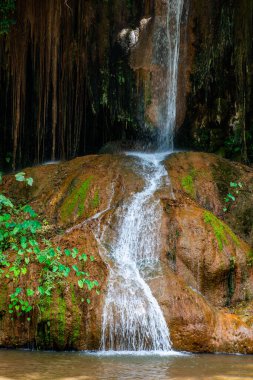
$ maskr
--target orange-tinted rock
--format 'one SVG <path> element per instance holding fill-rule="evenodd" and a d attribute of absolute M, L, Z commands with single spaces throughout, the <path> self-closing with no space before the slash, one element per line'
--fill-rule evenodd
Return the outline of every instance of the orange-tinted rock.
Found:
<path fill-rule="evenodd" d="M 198 352 L 230 352 L 253 353 L 252 310 L 253 288 L 253 273 L 250 266 L 249 245 L 234 233 L 235 229 L 231 228 L 221 219 L 223 203 L 220 184 L 227 180 L 224 176 L 217 177 L 218 169 L 229 168 L 227 175 L 232 176 L 239 173 L 245 184 L 250 184 L 252 173 L 250 168 L 236 165 L 213 155 L 198 153 L 179 153 L 171 156 L 166 162 L 171 179 L 172 189 L 167 185 L 157 192 L 156 196 L 161 199 L 163 206 L 161 271 L 150 283 L 151 290 L 161 306 L 170 330 L 174 349 Z M 6 312 L 12 284 L 7 285 L 2 282 L 0 286 L 0 346 L 35 346 L 42 348 L 69 349 L 98 349 L 100 344 L 102 310 L 107 283 L 107 267 L 96 233 L 99 214 L 101 229 L 107 228 L 107 241 L 108 247 L 117 229 L 116 216 L 120 206 L 134 193 L 143 189 L 143 179 L 133 171 L 134 158 L 118 155 L 101 155 L 78 158 L 69 162 L 25 169 L 26 174 L 34 178 L 34 183 L 27 194 L 22 189 L 22 184 L 17 185 L 11 176 L 4 177 L 4 186 L 14 198 L 21 195 L 28 195 L 31 204 L 49 224 L 46 230 L 47 235 L 63 248 L 74 247 L 93 254 L 95 258 L 94 265 L 89 265 L 88 270 L 93 278 L 97 278 L 101 286 L 101 295 L 92 295 L 92 301 L 90 305 L 79 301 L 83 291 L 78 288 L 75 279 L 71 277 L 68 287 L 56 289 L 51 306 L 40 315 L 35 315 L 32 324 L 22 319 L 18 322 L 12 321 Z M 240 194 L 228 215 L 235 215 L 235 208 L 240 206 Z M 186 176 L 191 176 L 193 181 L 182 181 Z M 33 276 L 38 274 L 38 268 L 34 268 Z M 250 189 L 248 197 L 253 195 Z"/>
<path fill-rule="evenodd" d="M 221 217 L 230 227 L 233 231 L 253 247 L 253 168 L 224 159 L 215 155 L 204 153 L 196 153 L 192 152 L 186 153 L 181 153 L 173 154 L 167 162 L 167 166 L 171 179 L 175 194 L 181 193 L 185 193 L 206 209 L 211 211 L 217 216 Z M 230 183 L 241 183 L 243 187 L 238 189 L 240 193 L 236 194 L 236 189 L 230 186 Z M 227 204 L 225 200 L 228 193 L 232 193 L 235 197 L 235 201 L 230 200 Z M 187 180 L 192 183 L 187 188 Z M 226 212 L 222 211 L 224 207 L 228 208 Z"/>

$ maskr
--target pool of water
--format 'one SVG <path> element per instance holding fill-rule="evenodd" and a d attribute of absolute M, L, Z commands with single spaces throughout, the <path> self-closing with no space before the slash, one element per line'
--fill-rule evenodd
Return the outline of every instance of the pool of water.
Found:
<path fill-rule="evenodd" d="M 189 380 L 197 379 L 210 380 L 221 380 L 228 379 L 232 380 L 243 379 L 253 379 L 253 356 L 211 355 L 173 355 L 169 356 L 149 355 L 105 355 L 82 353 L 65 353 L 43 352 L 0 350 L 0 380 L 18 379 L 27 380 L 35 380 L 39 379 L 48 380 L 85 380 L 89 379 L 96 380 L 104 379 L 111 380 L 117 380 L 126 379 L 137 380 L 141 379 L 150 380 L 170 380 L 174 379 Z"/>

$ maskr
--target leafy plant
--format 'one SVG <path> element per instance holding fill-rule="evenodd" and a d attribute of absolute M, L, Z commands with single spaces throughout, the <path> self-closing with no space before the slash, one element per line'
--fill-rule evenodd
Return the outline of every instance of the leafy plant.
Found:
<path fill-rule="evenodd" d="M 227 204 L 227 206 L 222 209 L 224 210 L 222 211 L 227 212 L 231 204 L 231 202 L 235 202 L 236 201 L 236 197 L 239 193 L 242 188 L 243 188 L 243 184 L 240 182 L 230 182 L 230 189 L 231 189 L 229 193 L 228 193 L 224 199 Z"/>
<path fill-rule="evenodd" d="M 60 284 L 67 285 L 67 279 L 72 275 L 76 280 L 77 286 L 82 289 L 86 287 L 89 292 L 94 288 L 99 286 L 98 281 L 89 279 L 89 273 L 83 269 L 87 260 L 94 261 L 94 257 L 84 253 L 80 253 L 76 248 L 63 250 L 62 248 L 53 246 L 51 242 L 43 238 L 38 234 L 42 232 L 42 225 L 35 211 L 28 205 L 17 205 L 10 199 L 0 192 L 0 279 L 4 278 L 10 281 L 13 285 L 14 291 L 10 294 L 9 313 L 18 316 L 30 313 L 36 304 L 42 304 L 46 297 L 50 297 L 54 288 Z M 15 175 L 16 181 L 23 182 L 27 186 L 32 186 L 33 182 L 32 178 L 27 178 L 24 172 L 20 172 Z M 39 270 L 39 276 L 32 280 L 31 272 L 35 265 Z M 66 264 L 66 261 L 75 261 L 74 265 Z M 20 283 L 25 283 L 25 286 L 21 286 Z M 88 297 L 86 302 L 91 303 Z M 26 276 L 24 280 L 21 279 Z"/>

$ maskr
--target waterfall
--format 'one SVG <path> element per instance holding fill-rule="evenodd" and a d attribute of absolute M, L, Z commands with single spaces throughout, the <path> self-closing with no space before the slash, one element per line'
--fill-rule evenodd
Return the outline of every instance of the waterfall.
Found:
<path fill-rule="evenodd" d="M 171 346 L 169 330 L 161 309 L 148 284 L 149 280 L 158 275 L 160 271 L 161 231 L 162 209 L 160 202 L 155 196 L 155 192 L 170 181 L 162 161 L 169 152 L 149 154 L 141 153 L 131 153 L 135 158 L 135 169 L 142 177 L 144 181 L 144 188 L 133 196 L 123 207 L 120 214 L 116 238 L 107 254 L 108 261 L 110 269 L 107 292 L 103 312 L 101 350 L 136 351 L 171 351 Z M 167 28 L 168 50 L 168 67 L 167 80 L 168 84 L 166 114 L 163 120 L 163 127 L 160 135 L 159 144 L 160 150 L 173 150 L 173 140 L 176 117 L 177 80 L 180 37 L 180 26 L 183 4 L 183 0 L 168 0 Z"/>
<path fill-rule="evenodd" d="M 162 116 L 159 140 L 159 145 L 160 149 L 164 150 L 168 149 L 173 150 L 174 146 L 174 134 L 176 122 L 176 104 L 177 100 L 178 78 L 179 49 L 180 47 L 180 27 L 184 2 L 184 0 L 168 0 L 167 15 L 167 44 L 168 48 L 167 55 L 167 88 L 166 105 L 164 113 Z"/>
<path fill-rule="evenodd" d="M 153 276 L 155 272 L 159 271 L 160 239 L 161 216 L 162 210 L 159 200 L 154 199 L 154 193 L 167 178 L 167 173 L 161 162 L 165 155 L 146 154 L 136 153 L 137 159 L 137 169 L 142 175 L 145 180 L 144 190 L 136 194 L 124 206 L 117 239 L 110 252 L 110 257 L 112 264 L 109 279 L 109 285 L 104 307 L 102 333 L 102 349 L 119 350 L 161 350 L 168 351 L 171 347 L 168 329 L 161 310 L 158 304 L 145 280 Z"/>

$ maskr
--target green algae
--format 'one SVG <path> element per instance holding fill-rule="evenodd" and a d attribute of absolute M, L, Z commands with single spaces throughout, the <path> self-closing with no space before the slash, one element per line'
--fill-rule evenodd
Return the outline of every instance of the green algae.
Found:
<path fill-rule="evenodd" d="M 100 197 L 99 192 L 100 191 L 96 190 L 93 198 L 91 202 L 91 204 L 93 208 L 97 208 L 99 206 L 100 202 Z"/>
<path fill-rule="evenodd" d="M 191 169 L 188 175 L 184 176 L 181 181 L 181 184 L 185 192 L 189 195 L 194 198 L 196 198 L 196 192 L 194 184 L 195 179 L 197 174 L 195 169 Z"/>
<path fill-rule="evenodd" d="M 69 195 L 67 197 L 64 201 L 61 207 L 61 217 L 63 221 L 67 221 L 70 216 L 75 213 L 76 213 L 78 217 L 83 216 L 85 209 L 85 202 L 90 186 L 92 178 L 93 177 L 89 177 L 79 186 L 78 187 L 74 186 L 72 188 Z"/>
<path fill-rule="evenodd" d="M 81 320 L 80 311 L 78 306 L 78 302 L 76 298 L 74 287 L 75 286 L 71 285 L 71 292 L 72 310 L 73 319 L 72 336 L 71 338 L 72 344 L 75 344 L 78 340 L 80 336 L 80 332 Z"/>
<path fill-rule="evenodd" d="M 58 334 L 58 344 L 63 347 L 64 347 L 65 341 L 65 337 L 66 317 L 66 302 L 64 298 L 60 296 L 57 299 L 57 314 L 58 330 L 57 328 Z"/>
<path fill-rule="evenodd" d="M 218 244 L 220 251 L 222 251 L 224 246 L 228 244 L 228 236 L 231 238 L 234 243 L 238 246 L 240 245 L 240 242 L 236 235 L 233 233 L 229 227 L 215 216 L 215 215 L 208 211 L 204 211 L 204 219 L 205 223 L 211 226 L 212 228 Z"/>
<path fill-rule="evenodd" d="M 40 315 L 37 327 L 36 338 L 37 348 L 40 348 L 40 346 L 45 347 L 49 349 L 53 349 L 53 341 L 51 327 L 51 318 L 53 314 L 54 310 L 51 307 L 52 303 L 52 299 L 51 296 L 49 296 L 42 300 L 44 301 L 38 306 L 39 312 L 40 310 Z"/>

